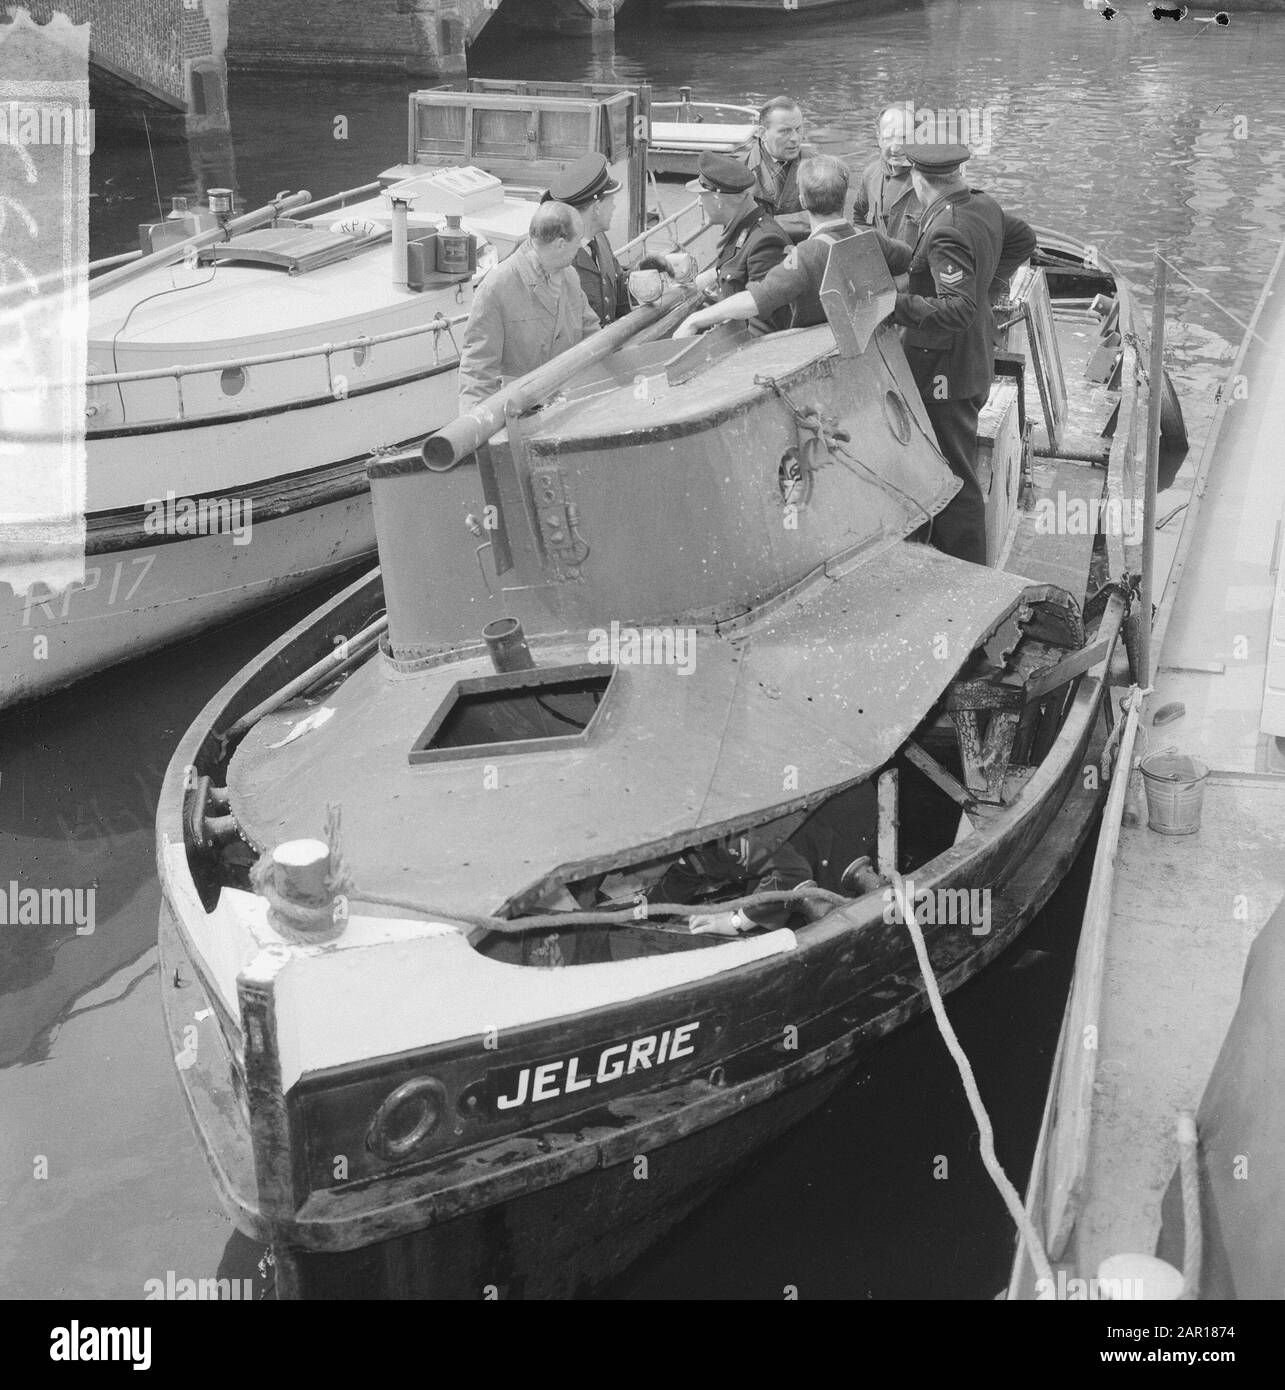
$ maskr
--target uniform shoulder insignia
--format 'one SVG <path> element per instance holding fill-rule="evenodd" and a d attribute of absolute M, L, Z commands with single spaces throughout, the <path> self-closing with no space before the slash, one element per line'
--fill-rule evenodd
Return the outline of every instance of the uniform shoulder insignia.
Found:
<path fill-rule="evenodd" d="M 956 267 L 953 263 L 947 262 L 939 277 L 944 284 L 953 286 L 959 283 L 964 277 L 964 272 L 962 268 Z"/>
<path fill-rule="evenodd" d="M 792 271 L 798 269 L 798 259 L 797 246 L 791 246 L 781 264 L 787 269 Z"/>

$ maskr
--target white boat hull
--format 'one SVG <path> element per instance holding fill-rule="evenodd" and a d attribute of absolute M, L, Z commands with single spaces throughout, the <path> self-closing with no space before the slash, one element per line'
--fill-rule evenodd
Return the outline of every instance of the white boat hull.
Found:
<path fill-rule="evenodd" d="M 120 431 L 88 437 L 86 554 L 83 580 L 61 589 L 0 573 L 0 710 L 45 694 L 112 665 L 143 655 L 302 588 L 376 551 L 363 461 L 375 447 L 413 440 L 455 417 L 457 376 L 453 360 L 418 379 L 307 405 L 250 412 L 240 418 Z M 198 505 L 225 501 L 244 534 L 157 535 L 188 500 Z"/>
<path fill-rule="evenodd" d="M 41 696 L 122 661 L 139 657 L 317 582 L 376 551 L 369 493 L 363 493 L 254 524 L 250 543 L 238 545 L 233 534 L 212 534 L 175 540 L 139 535 L 138 545 L 86 557 L 83 581 L 56 593 L 37 583 L 23 594 L 0 582 L 0 709 Z"/>

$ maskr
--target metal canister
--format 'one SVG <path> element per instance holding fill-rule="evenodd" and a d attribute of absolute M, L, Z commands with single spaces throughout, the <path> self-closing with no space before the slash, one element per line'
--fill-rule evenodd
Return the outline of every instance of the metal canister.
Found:
<path fill-rule="evenodd" d="M 436 270 L 442 274 L 462 276 L 475 274 L 477 264 L 477 247 L 476 236 L 462 229 L 460 215 L 447 215 L 445 228 L 438 230 L 437 239 Z"/>

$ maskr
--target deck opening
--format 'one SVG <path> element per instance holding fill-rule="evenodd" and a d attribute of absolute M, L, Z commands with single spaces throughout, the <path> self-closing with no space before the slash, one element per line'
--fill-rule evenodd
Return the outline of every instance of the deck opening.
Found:
<path fill-rule="evenodd" d="M 412 747 L 408 760 L 413 764 L 575 746 L 585 743 L 594 719 L 616 673 L 615 666 L 587 665 L 526 670 L 457 681 Z"/>

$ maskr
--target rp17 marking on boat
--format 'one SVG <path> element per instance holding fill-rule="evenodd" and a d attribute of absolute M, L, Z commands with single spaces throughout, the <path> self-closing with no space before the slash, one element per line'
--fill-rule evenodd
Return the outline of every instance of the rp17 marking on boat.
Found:
<path fill-rule="evenodd" d="M 615 1082 L 640 1070 L 658 1067 L 695 1054 L 697 1043 L 696 1034 L 701 1025 L 699 1020 L 617 1043 L 605 1045 L 598 1049 L 519 1068 L 508 1068 L 492 1074 L 492 1091 L 496 1110 L 509 1110 Z"/>

